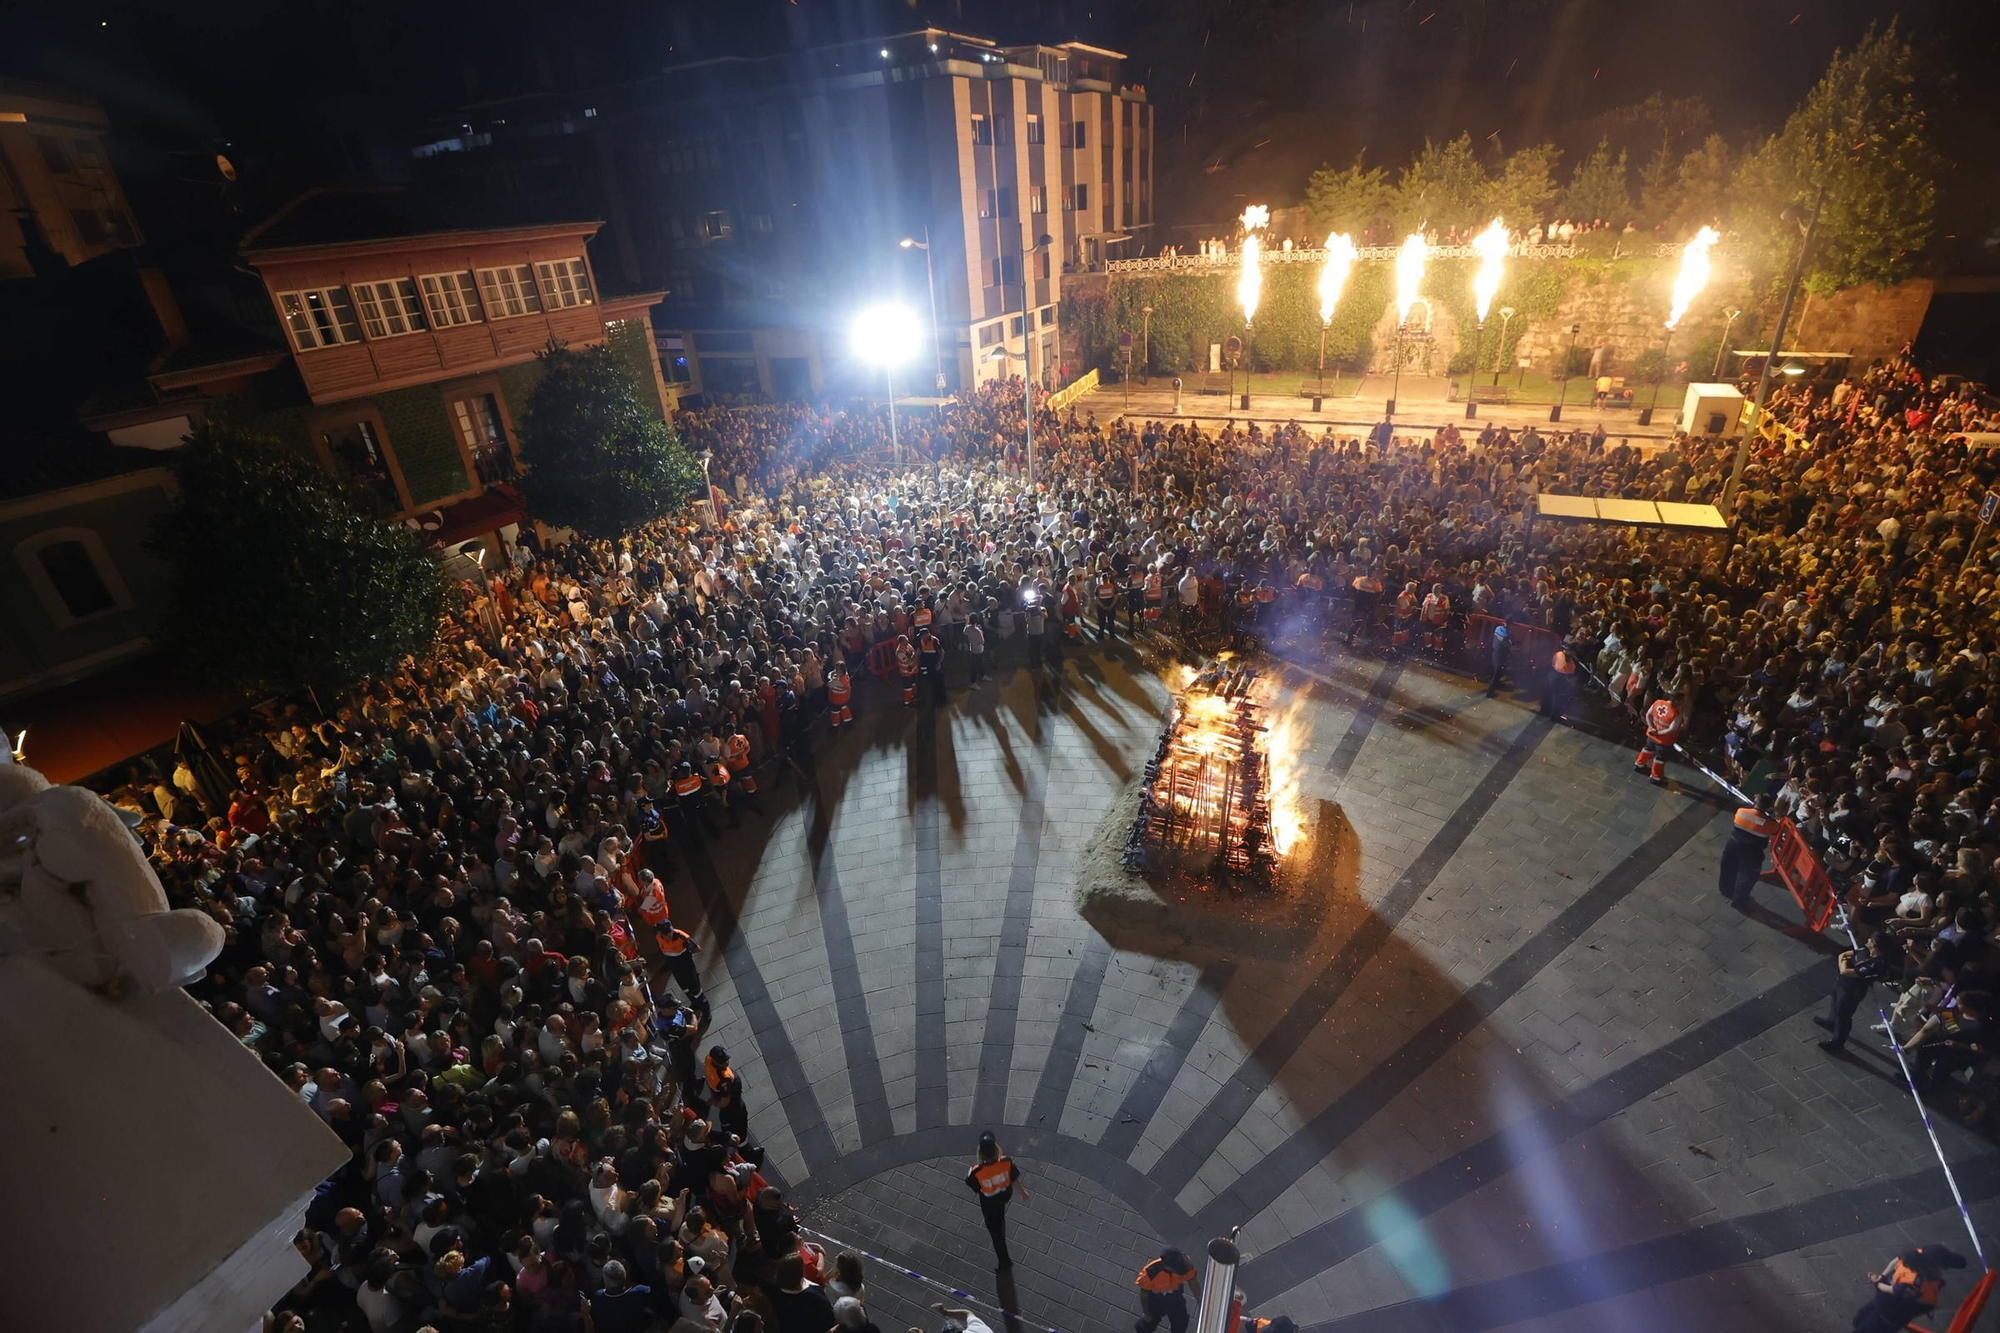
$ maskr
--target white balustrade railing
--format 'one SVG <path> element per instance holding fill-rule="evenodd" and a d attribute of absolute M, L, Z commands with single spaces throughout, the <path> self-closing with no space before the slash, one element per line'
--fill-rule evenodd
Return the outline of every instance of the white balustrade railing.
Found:
<path fill-rule="evenodd" d="M 1241 270 L 1240 252 L 1204 255 L 1199 253 L 1110 260 L 1103 265 L 1103 271 L 1112 273 L 1180 272 L 1189 273 L 1233 273 Z M 1507 252 L 1510 258 L 1565 260 L 1577 258 L 1584 250 L 1577 243 L 1531 244 L 1517 241 Z M 1296 248 L 1289 250 L 1267 246 L 1260 255 L 1264 263 L 1323 264 L 1327 253 L 1323 248 Z M 1621 241 L 1611 255 L 1648 253 L 1663 259 L 1680 255 L 1684 243 L 1657 243 L 1627 247 Z M 1436 245 L 1428 248 L 1428 258 L 1477 259 L 1483 257 L 1470 245 Z M 1399 246 L 1363 246 L 1356 249 L 1355 258 L 1365 262 L 1393 262 Z"/>

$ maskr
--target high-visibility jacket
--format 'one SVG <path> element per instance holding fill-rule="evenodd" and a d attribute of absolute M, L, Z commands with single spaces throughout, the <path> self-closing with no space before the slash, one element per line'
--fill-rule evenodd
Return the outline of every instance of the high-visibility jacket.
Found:
<path fill-rule="evenodd" d="M 1934 1308 L 1941 1296 L 1944 1283 L 1942 1278 L 1934 1274 L 1927 1274 L 1911 1267 L 1899 1256 L 1882 1278 L 1880 1286 L 1893 1292 L 1899 1288 L 1913 1296 L 1927 1308 Z"/>
<path fill-rule="evenodd" d="M 729 785 L 732 775 L 726 763 L 719 758 L 709 761 L 707 769 L 708 784 L 716 788 L 725 788 Z"/>
<path fill-rule="evenodd" d="M 1552 660 L 1552 667 L 1559 675 L 1575 675 L 1577 668 L 1576 662 L 1566 650 L 1558 649 L 1554 654 Z"/>
<path fill-rule="evenodd" d="M 895 655 L 900 673 L 906 677 L 912 677 L 918 674 L 918 658 L 916 650 L 909 645 L 898 643 Z"/>
<path fill-rule="evenodd" d="M 1152 569 L 1145 574 L 1144 587 L 1146 598 L 1151 601 L 1161 601 L 1163 594 L 1163 586 L 1161 574 L 1157 569 Z"/>
<path fill-rule="evenodd" d="M 1423 618 L 1430 624 L 1442 626 L 1447 622 L 1450 608 L 1449 599 L 1441 594 L 1432 593 L 1426 596 L 1423 602 Z"/>
<path fill-rule="evenodd" d="M 734 1078 L 733 1071 L 727 1064 L 719 1065 L 710 1057 L 704 1059 L 704 1075 L 706 1084 L 711 1094 L 717 1093 Z"/>
<path fill-rule="evenodd" d="M 1272 604 L 1276 598 L 1276 591 L 1268 582 L 1258 583 L 1256 590 L 1256 600 L 1261 604 Z"/>
<path fill-rule="evenodd" d="M 1418 600 L 1415 595 L 1406 590 L 1398 595 L 1395 605 L 1397 615 L 1406 618 L 1413 616 L 1418 608 Z"/>
<path fill-rule="evenodd" d="M 740 733 L 732 734 L 725 742 L 723 752 L 725 761 L 732 772 L 741 772 L 750 766 L 750 744 L 747 737 Z"/>
<path fill-rule="evenodd" d="M 1000 1194 L 1011 1188 L 1015 1173 L 1011 1160 L 1004 1155 L 990 1163 L 980 1163 L 973 1168 L 972 1176 L 981 1196 L 990 1198 Z"/>
<path fill-rule="evenodd" d="M 1319 592 L 1324 590 L 1324 580 L 1318 574 L 1309 570 L 1299 576 L 1295 585 L 1300 589 L 1307 592 Z"/>
<path fill-rule="evenodd" d="M 1177 1271 L 1170 1267 L 1163 1257 L 1151 1262 L 1140 1270 L 1135 1282 L 1141 1291 L 1162 1294 L 1173 1293 L 1197 1276 L 1195 1270 L 1191 1265 L 1186 1269 Z"/>
<path fill-rule="evenodd" d="M 703 779 L 697 774 L 691 773 L 675 780 L 674 789 L 677 796 L 684 798 L 697 794 L 703 786 Z"/>
<path fill-rule="evenodd" d="M 1107 576 L 1098 580 L 1095 587 L 1095 597 L 1100 606 L 1108 607 L 1116 601 L 1118 590 L 1117 583 L 1111 578 Z"/>
<path fill-rule="evenodd" d="M 1369 575 L 1363 575 L 1355 578 L 1352 582 L 1352 587 L 1356 593 L 1380 595 L 1385 589 L 1379 580 Z"/>
<path fill-rule="evenodd" d="M 1777 832 L 1778 823 L 1753 806 L 1737 808 L 1733 820 L 1735 832 L 1745 836 L 1768 840 Z"/>
<path fill-rule="evenodd" d="M 933 622 L 933 611 L 927 606 L 919 605 L 912 614 L 912 623 L 919 629 L 928 628 Z"/>
<path fill-rule="evenodd" d="M 1648 739 L 1661 746 L 1671 745 L 1676 741 L 1682 730 L 1682 721 L 1676 707 L 1670 699 L 1660 699 L 1651 704 L 1646 713 L 1645 726 Z"/>
<path fill-rule="evenodd" d="M 852 688 L 850 680 L 844 670 L 828 675 L 827 682 L 829 703 L 836 706 L 845 705 L 851 701 Z"/>
<path fill-rule="evenodd" d="M 663 956 L 676 957 L 687 953 L 696 946 L 688 932 L 663 921 L 656 929 L 656 941 Z"/>

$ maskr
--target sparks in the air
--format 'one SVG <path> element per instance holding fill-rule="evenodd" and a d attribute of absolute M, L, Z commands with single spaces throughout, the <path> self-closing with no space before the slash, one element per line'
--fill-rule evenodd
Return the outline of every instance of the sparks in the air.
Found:
<path fill-rule="evenodd" d="M 1410 309 L 1419 296 L 1427 255 L 1427 247 L 1422 232 L 1412 232 L 1398 250 L 1396 258 L 1396 297 L 1399 316 L 1399 328 L 1408 322 Z"/>
<path fill-rule="evenodd" d="M 1237 290 L 1239 304 L 1243 311 L 1246 327 L 1252 323 L 1261 295 L 1261 242 L 1256 232 L 1268 225 L 1270 212 L 1267 206 L 1253 205 L 1247 208 L 1240 219 L 1245 233 L 1241 253 L 1241 267 Z"/>
<path fill-rule="evenodd" d="M 1664 326 L 1672 331 L 1710 278 L 1711 264 L 1709 249 L 1721 238 L 1713 228 L 1705 226 L 1684 246 L 1681 265 L 1672 289 L 1672 307 Z"/>
<path fill-rule="evenodd" d="M 1509 235 L 1500 217 L 1495 217 L 1490 226 L 1472 240 L 1472 248 L 1480 255 L 1481 263 L 1473 283 L 1478 322 L 1483 325 L 1492 301 L 1500 285 L 1505 257 L 1509 247 Z"/>
<path fill-rule="evenodd" d="M 1331 233 L 1325 241 L 1325 258 L 1318 283 L 1319 311 L 1323 325 L 1330 323 L 1357 254 L 1353 240 L 1347 233 Z"/>

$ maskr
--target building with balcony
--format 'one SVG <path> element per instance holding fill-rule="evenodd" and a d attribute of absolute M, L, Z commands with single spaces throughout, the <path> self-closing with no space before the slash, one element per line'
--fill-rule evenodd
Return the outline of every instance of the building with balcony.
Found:
<path fill-rule="evenodd" d="M 1122 82 L 1122 54 L 1078 43 L 1016 47 L 931 28 L 760 58 L 706 60 L 568 100 L 545 96 L 467 112 L 413 149 L 422 173 L 456 193 L 503 203 L 538 183 L 573 196 L 607 224 L 593 252 L 598 265 L 636 287 L 665 286 L 667 297 L 655 320 L 665 375 L 714 400 L 805 397 L 859 381 L 847 331 L 854 310 L 889 293 L 916 311 L 937 307 L 937 348 L 906 369 L 898 389 L 918 392 L 939 372 L 953 388 L 1020 371 L 1029 352 L 1038 380 L 1057 373 L 1061 271 L 1139 250 L 1152 226 L 1152 115 L 1143 89 Z"/>

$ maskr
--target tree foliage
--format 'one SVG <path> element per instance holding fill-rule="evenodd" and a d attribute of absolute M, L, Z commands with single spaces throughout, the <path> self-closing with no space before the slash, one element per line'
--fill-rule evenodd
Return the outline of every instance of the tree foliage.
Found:
<path fill-rule="evenodd" d="M 1703 225 L 1713 224 L 1723 217 L 1729 203 L 1731 157 L 1727 144 L 1720 135 L 1710 135 L 1705 141 L 1687 154 L 1679 163 L 1671 196 L 1655 220 L 1668 236 L 1678 238 L 1690 236 Z"/>
<path fill-rule="evenodd" d="M 1469 134 L 1463 134 L 1442 145 L 1427 139 L 1423 149 L 1402 173 L 1397 184 L 1394 212 L 1397 231 L 1408 231 L 1424 225 L 1438 229 L 1482 223 L 1490 189 L 1486 171 L 1475 154 Z"/>
<path fill-rule="evenodd" d="M 1486 213 L 1503 218 L 1509 231 L 1519 235 L 1548 220 L 1548 211 L 1556 196 L 1554 173 L 1562 154 L 1553 144 L 1541 143 L 1517 150 L 1505 159 L 1490 184 Z"/>
<path fill-rule="evenodd" d="M 1380 216 L 1388 212 L 1394 194 L 1383 169 L 1364 167 L 1364 154 L 1358 154 L 1346 169 L 1323 166 L 1312 173 L 1307 182 L 1305 207 L 1317 241 L 1334 232 L 1344 232 L 1358 240 Z"/>
<path fill-rule="evenodd" d="M 540 521 L 590 537 L 613 538 L 676 510 L 700 490 L 701 470 L 656 406 L 645 401 L 633 375 L 606 346 L 575 350 L 553 345 L 542 354 L 544 374 L 530 395 L 521 431 L 525 470 L 521 483 L 529 512 Z"/>
<path fill-rule="evenodd" d="M 1607 140 L 1600 140 L 1595 149 L 1578 163 L 1562 198 L 1561 211 L 1570 219 L 1580 224 L 1600 219 L 1615 228 L 1630 219 L 1631 205 L 1627 189 L 1628 159 L 1626 151 L 1621 149 L 1614 155 Z"/>
<path fill-rule="evenodd" d="M 1781 272 L 1796 251 L 1804 218 L 1822 186 L 1825 198 L 1807 262 L 1806 286 L 1820 294 L 1858 284 L 1891 285 L 1909 274 L 1932 229 L 1939 159 L 1930 142 L 1915 54 L 1894 25 L 1870 32 L 1855 49 L 1836 53 L 1827 70 L 1781 130 L 1744 161 L 1736 179 L 1735 224 L 1773 270 Z"/>
<path fill-rule="evenodd" d="M 391 672 L 405 657 L 424 655 L 434 644 L 446 606 L 446 589 L 437 565 L 415 531 L 371 516 L 366 501 L 279 444 L 213 419 L 196 427 L 172 462 L 177 495 L 157 523 L 150 542 L 170 571 L 170 612 L 155 637 L 171 656 L 202 676 L 255 692 L 284 692 L 307 686 L 333 691 Z"/>

